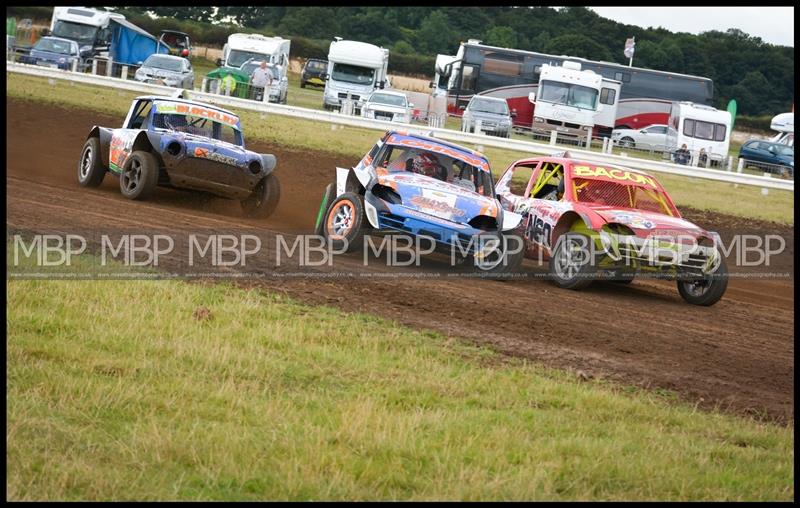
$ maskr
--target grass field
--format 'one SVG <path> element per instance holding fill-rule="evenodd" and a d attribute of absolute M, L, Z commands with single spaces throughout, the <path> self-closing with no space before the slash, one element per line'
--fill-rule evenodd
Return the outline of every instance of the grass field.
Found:
<path fill-rule="evenodd" d="M 664 393 L 648 392 L 597 380 L 581 381 L 565 372 L 548 370 L 449 340 L 437 333 L 415 331 L 370 316 L 305 305 L 256 290 L 172 281 L 7 281 L 7 500 L 71 500 L 442 499 L 605 500 L 609 499 L 734 500 L 793 500 L 793 429 L 693 409 Z M 84 256 L 74 261 L 76 271 L 95 261 Z"/>
<path fill-rule="evenodd" d="M 679 206 L 685 206 L 792 224 L 794 200 L 793 192 L 772 190 L 765 197 L 757 187 L 728 184 L 661 174 L 659 178 Z M 244 111 L 239 111 L 247 139 L 258 139 L 290 147 L 315 149 L 352 156 L 354 161 L 361 157 L 379 136 L 378 131 L 346 127 L 333 130 L 330 124 Z M 88 108 L 119 116 L 121 122 L 130 105 L 130 101 L 136 93 L 7 73 L 7 96 L 84 108 Z M 488 148 L 483 151 L 490 158 L 496 177 L 512 162 L 526 155 L 519 152 Z M 297 89 L 304 94 L 301 100 L 310 103 L 321 100 L 318 89 Z M 636 167 L 636 159 L 631 158 L 630 166 Z"/>

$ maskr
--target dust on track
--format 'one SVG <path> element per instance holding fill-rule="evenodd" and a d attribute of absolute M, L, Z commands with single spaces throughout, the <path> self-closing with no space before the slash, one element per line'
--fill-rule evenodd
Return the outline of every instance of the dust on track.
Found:
<path fill-rule="evenodd" d="M 282 293 L 307 303 L 329 305 L 350 312 L 366 312 L 392 319 L 409 326 L 434 330 L 511 355 L 531 359 L 552 367 L 581 370 L 586 374 L 640 386 L 666 388 L 701 406 L 783 422 L 793 422 L 794 279 L 756 280 L 732 280 L 723 301 L 707 309 L 683 303 L 672 282 L 643 280 L 624 286 L 600 282 L 581 292 L 559 290 L 544 280 L 530 279 L 504 282 L 447 277 L 434 279 L 349 277 L 324 279 L 299 277 L 243 281 L 239 284 Z M 78 154 L 91 125 L 119 126 L 121 118 L 27 101 L 7 101 L 7 228 L 26 230 L 65 230 L 113 226 L 170 230 L 254 228 L 293 233 L 311 230 L 324 186 L 331 181 L 336 166 L 349 167 L 353 160 L 333 153 L 292 150 L 259 142 L 247 144 L 249 149 L 277 154 L 277 173 L 282 185 L 282 198 L 276 213 L 266 221 L 244 218 L 238 202 L 203 198 L 191 193 L 160 188 L 149 202 L 131 202 L 120 196 L 116 177 L 108 177 L 98 189 L 79 188 L 75 177 Z M 793 272 L 793 227 L 689 209 L 684 216 L 724 235 L 750 231 L 783 235 L 791 249 L 777 258 L 773 270 Z M 360 260 L 344 260 L 344 265 L 357 273 Z M 542 270 L 525 264 L 532 273 Z"/>

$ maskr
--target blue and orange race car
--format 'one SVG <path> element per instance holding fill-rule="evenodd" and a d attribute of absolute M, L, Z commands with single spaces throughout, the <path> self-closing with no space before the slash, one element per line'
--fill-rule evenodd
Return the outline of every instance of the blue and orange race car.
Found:
<path fill-rule="evenodd" d="M 159 186 L 201 191 L 225 198 L 240 200 L 245 213 L 265 219 L 276 209 L 280 196 L 279 182 L 273 172 L 277 162 L 274 155 L 257 153 L 246 149 L 239 117 L 229 111 L 207 104 L 175 97 L 159 96 L 143 96 L 134 99 L 121 129 L 94 126 L 87 137 L 79 159 L 77 175 L 79 184 L 86 187 L 98 187 L 107 172 L 119 177 L 121 194 L 128 199 L 146 199 Z"/>
<path fill-rule="evenodd" d="M 317 218 L 316 231 L 332 243 L 337 250 L 351 251 L 361 247 L 366 232 L 400 232 L 415 237 L 427 237 L 441 250 L 448 248 L 458 262 L 472 258 L 474 267 L 480 272 L 493 274 L 506 273 L 518 267 L 523 257 L 521 236 L 514 231 L 521 223 L 521 215 L 510 211 L 504 211 L 496 197 L 489 162 L 481 153 L 428 136 L 389 130 L 353 168 L 337 168 L 336 181 L 326 188 Z"/>

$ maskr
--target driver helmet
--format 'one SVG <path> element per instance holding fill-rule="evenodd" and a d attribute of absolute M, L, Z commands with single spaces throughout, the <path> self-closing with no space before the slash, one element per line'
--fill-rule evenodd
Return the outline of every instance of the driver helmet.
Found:
<path fill-rule="evenodd" d="M 438 169 L 440 165 L 438 159 L 433 155 L 429 153 L 423 153 L 415 156 L 412 161 L 410 170 L 415 173 L 431 177 L 438 177 Z"/>

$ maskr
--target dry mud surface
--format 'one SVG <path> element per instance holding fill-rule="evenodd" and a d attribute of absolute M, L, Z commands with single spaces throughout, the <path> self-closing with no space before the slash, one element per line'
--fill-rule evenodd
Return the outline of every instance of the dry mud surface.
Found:
<path fill-rule="evenodd" d="M 703 408 L 720 407 L 725 411 L 793 423 L 794 290 L 793 227 L 686 209 L 684 216 L 727 237 L 735 233 L 781 234 L 789 246 L 769 269 L 793 273 L 790 279 L 732 279 L 723 301 L 707 309 L 683 303 L 672 281 L 638 280 L 629 286 L 600 282 L 581 292 L 562 290 L 537 277 L 507 282 L 448 277 L 364 277 L 360 256 L 345 257 L 334 270 L 353 274 L 345 277 L 273 277 L 240 280 L 239 284 L 280 292 L 307 303 L 329 305 L 347 311 L 373 313 L 413 327 L 436 330 L 507 354 L 630 384 L 671 390 Z M 148 202 L 132 202 L 120 196 L 117 179 L 109 175 L 98 189 L 79 188 L 76 178 L 77 159 L 91 125 L 119 126 L 121 118 L 24 101 L 7 101 L 7 230 L 70 232 L 100 227 L 165 232 L 204 230 L 208 232 L 258 231 L 268 238 L 278 231 L 295 234 L 312 229 L 324 186 L 332 180 L 335 166 L 350 166 L 354 161 L 336 154 L 290 150 L 252 142 L 247 148 L 276 154 L 283 195 L 277 212 L 264 222 L 243 217 L 238 202 L 204 198 L 195 194 L 160 188 Z M 546 272 L 527 260 L 524 269 L 534 275 Z M 409 273 L 437 267 L 435 258 Z M 261 266 L 268 268 L 274 260 L 266 254 Z M 177 266 L 187 261 L 178 258 L 170 260 Z"/>

